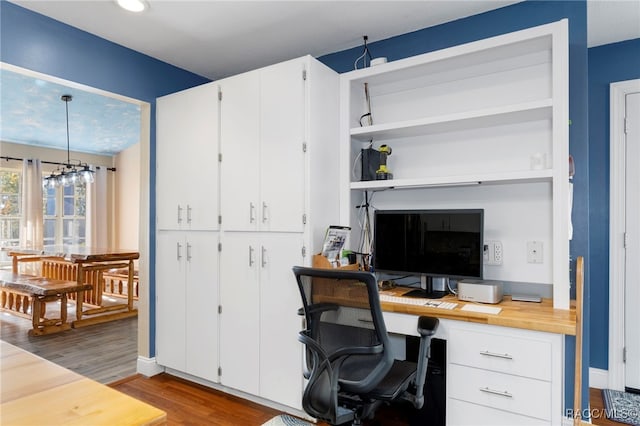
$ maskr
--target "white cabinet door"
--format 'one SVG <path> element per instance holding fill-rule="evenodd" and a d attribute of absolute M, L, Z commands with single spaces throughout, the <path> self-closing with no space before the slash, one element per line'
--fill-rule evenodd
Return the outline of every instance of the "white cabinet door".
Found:
<path fill-rule="evenodd" d="M 296 314 L 300 304 L 300 298 L 291 268 L 302 263 L 302 234 L 226 232 L 222 241 L 221 272 L 221 296 L 222 313 L 220 319 L 220 347 L 221 383 L 226 386 L 266 398 L 293 407 L 300 407 L 302 390 L 302 349 L 296 338 L 301 328 L 301 318 Z"/>
<path fill-rule="evenodd" d="M 157 363 L 214 382 L 218 382 L 218 330 L 217 323 L 218 285 L 218 253 L 217 249 L 218 232 L 209 232 L 159 231 L 157 235 L 157 265 L 156 274 L 157 292 L 156 331 Z"/>
<path fill-rule="evenodd" d="M 249 231 L 258 229 L 258 217 L 260 213 L 259 194 L 259 72 L 250 72 L 219 81 L 222 98 L 220 106 L 220 125 L 222 161 L 220 165 L 221 169 L 221 202 L 223 227 L 228 230 L 240 230 Z"/>
<path fill-rule="evenodd" d="M 302 344 L 298 342 L 297 337 L 302 327 L 302 318 L 297 313 L 298 308 L 302 306 L 300 294 L 291 268 L 296 265 L 302 265 L 303 259 L 301 251 L 302 245 L 302 234 L 262 234 L 260 244 L 260 396 L 294 408 L 301 408 L 301 397 L 303 388 L 302 367 Z"/>
<path fill-rule="evenodd" d="M 216 230 L 218 226 L 218 140 L 219 104 L 216 85 L 207 84 L 163 97 L 157 99 L 157 148 L 156 171 L 157 224 L 159 229 Z"/>
<path fill-rule="evenodd" d="M 217 310 L 218 302 L 218 232 L 187 232 L 186 237 L 184 255 L 186 266 L 186 290 L 187 294 L 185 319 L 186 323 L 185 333 L 186 337 L 186 372 L 195 376 L 214 382 L 218 382 L 218 314 Z"/>
<path fill-rule="evenodd" d="M 186 326 L 185 322 L 186 308 L 186 301 L 184 248 L 184 233 L 177 231 L 158 231 L 156 239 L 156 357 L 158 364 L 185 372 L 186 366 L 185 356 L 186 338 Z"/>
<path fill-rule="evenodd" d="M 221 203 L 224 229 L 238 231 L 284 231 L 303 232 L 304 190 L 305 181 L 304 164 L 305 122 L 306 118 L 304 68 L 305 60 L 294 60 L 219 81 L 222 94 L 221 109 Z"/>
<path fill-rule="evenodd" d="M 297 59 L 261 69 L 260 99 L 261 103 L 260 111 L 261 153 L 260 186 L 261 196 L 260 229 L 264 231 L 286 231 L 303 232 L 304 192 L 305 183 L 304 160 L 305 126 L 306 113 L 305 96 L 305 80 L 303 76 L 305 61 Z"/>
<path fill-rule="evenodd" d="M 227 232 L 222 240 L 222 247 L 220 269 L 220 301 L 222 308 L 220 319 L 220 364 L 222 372 L 220 380 L 223 385 L 255 395 L 259 394 L 259 332 L 260 328 L 258 275 L 260 248 L 257 242 L 257 233 Z"/>

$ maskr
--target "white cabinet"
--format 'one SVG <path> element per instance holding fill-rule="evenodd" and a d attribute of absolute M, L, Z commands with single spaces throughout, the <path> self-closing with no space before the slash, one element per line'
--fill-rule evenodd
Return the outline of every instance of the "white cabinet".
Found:
<path fill-rule="evenodd" d="M 158 364 L 214 382 L 218 382 L 218 317 L 216 311 L 218 304 L 218 244 L 219 236 L 218 232 L 160 231 L 157 234 L 156 257 L 156 357 Z"/>
<path fill-rule="evenodd" d="M 498 424 L 560 424 L 562 420 L 562 391 L 563 335 L 491 326 L 451 322 L 448 332 L 447 349 L 447 424 L 457 425 Z"/>
<path fill-rule="evenodd" d="M 301 408 L 302 382 L 301 367 L 302 347 L 296 338 L 302 326 L 297 310 L 301 302 L 295 279 L 291 270 L 292 266 L 302 264 L 302 234 L 228 232 L 223 236 L 221 258 L 221 288 L 220 301 L 222 308 L 220 318 L 221 372 L 221 383 L 226 386 L 268 399 L 295 408 Z"/>
<path fill-rule="evenodd" d="M 158 98 L 156 120 L 157 124 L 156 177 L 157 229 L 218 230 L 218 102 L 217 85 L 209 83 L 204 85 Z"/>
<path fill-rule="evenodd" d="M 297 410 L 301 408 L 302 382 L 302 345 L 296 340 L 302 325 L 297 312 L 301 301 L 292 271 L 294 265 L 311 265 L 311 254 L 321 250 L 325 229 L 339 223 L 338 109 L 339 105 L 338 75 L 309 55 L 167 96 L 158 99 L 157 234 L 156 261 L 157 309 L 157 360 L 159 364 L 211 382 L 220 382 L 224 388 L 242 391 Z M 195 250 L 196 243 L 204 245 L 202 253 Z M 218 231 L 222 247 L 218 252 Z"/>
<path fill-rule="evenodd" d="M 481 208 L 485 210 L 485 240 L 502 241 L 504 257 L 502 265 L 485 267 L 485 278 L 553 286 L 554 308 L 569 309 L 568 172 L 568 24 L 565 20 L 557 22 L 342 74 L 341 79 L 341 141 L 342 169 L 341 219 L 356 228 L 358 212 L 353 208 L 362 198 L 362 191 L 377 191 L 374 204 L 377 209 Z M 361 149 L 371 146 L 377 150 L 384 143 L 393 149 L 387 161 L 393 180 L 360 181 Z M 532 264 L 527 261 L 526 249 L 528 241 L 539 241 L 544 247 L 542 264 Z M 368 104 L 371 108 L 372 126 L 360 118 L 368 112 Z M 365 84 L 370 98 L 365 97 Z"/>
<path fill-rule="evenodd" d="M 338 109 L 338 74 L 308 56 L 218 81 L 221 93 L 221 203 L 222 219 L 220 348 L 221 384 L 300 410 L 302 390 L 302 345 L 296 340 L 302 324 L 297 314 L 301 301 L 292 271 L 294 265 L 310 265 L 313 252 L 321 250 L 323 236 L 328 226 L 339 224 Z"/>
<path fill-rule="evenodd" d="M 303 232 L 305 170 L 304 169 L 306 91 L 305 76 L 307 61 L 303 58 L 282 63 L 222 80 L 218 82 L 222 94 L 221 109 L 221 203 L 224 228 L 228 230 L 246 230 Z"/>

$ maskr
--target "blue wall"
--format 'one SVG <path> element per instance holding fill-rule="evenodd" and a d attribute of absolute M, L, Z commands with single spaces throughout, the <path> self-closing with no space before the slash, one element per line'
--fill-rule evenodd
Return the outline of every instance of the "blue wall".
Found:
<path fill-rule="evenodd" d="M 588 88 L 586 10 L 586 1 L 534 1 L 530 0 L 493 11 L 369 44 L 369 48 L 373 57 L 386 57 L 391 61 L 456 45 L 552 22 L 565 18 L 569 18 L 569 70 L 570 116 L 572 123 L 570 130 L 570 151 L 577 165 L 574 181 L 574 194 L 573 217 L 574 236 L 570 246 L 572 259 L 580 255 L 585 257 L 585 264 L 589 265 L 589 163 L 588 128 Z M 354 62 L 362 53 L 362 46 L 334 53 L 318 58 L 324 63 L 340 73 L 352 70 Z M 567 378 L 565 385 L 565 400 L 570 408 L 573 404 L 575 339 L 567 336 L 565 369 Z M 583 343 L 583 386 L 582 400 L 588 404 L 589 331 L 589 304 L 585 302 L 584 311 L 585 323 Z M 589 301 L 589 268 L 585 272 L 585 301 Z"/>
<path fill-rule="evenodd" d="M 636 39 L 589 49 L 588 65 L 589 69 L 589 128 L 590 214 L 589 222 L 591 241 L 591 337 L 591 367 L 608 370 L 609 284 L 609 216 L 610 154 L 609 139 L 610 129 L 609 116 L 610 112 L 609 83 L 640 78 L 640 39 Z"/>
<path fill-rule="evenodd" d="M 150 260 L 150 355 L 154 356 L 155 348 L 155 267 L 155 98 L 210 81 L 202 77 L 134 51 L 2 0 L 0 4 L 0 61 L 6 63 L 147 102 L 151 104 L 150 169 Z"/>

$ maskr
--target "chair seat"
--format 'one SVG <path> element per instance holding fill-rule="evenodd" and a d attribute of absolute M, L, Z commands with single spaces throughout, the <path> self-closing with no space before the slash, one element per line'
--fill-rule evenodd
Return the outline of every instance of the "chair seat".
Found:
<path fill-rule="evenodd" d="M 386 400 L 393 400 L 406 390 L 411 380 L 413 380 L 416 374 L 417 364 L 413 362 L 405 361 L 395 360 L 390 370 L 384 378 L 367 396 L 373 399 Z"/>

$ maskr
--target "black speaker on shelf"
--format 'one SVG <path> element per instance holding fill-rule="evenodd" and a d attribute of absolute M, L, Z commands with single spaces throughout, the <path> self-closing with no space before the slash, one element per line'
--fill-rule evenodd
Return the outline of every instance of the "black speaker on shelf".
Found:
<path fill-rule="evenodd" d="M 377 179 L 376 173 L 380 166 L 380 152 L 373 148 L 361 149 L 361 181 L 369 181 Z"/>

